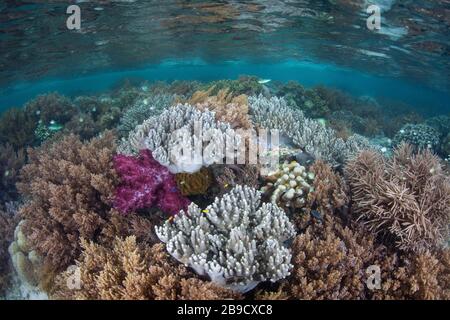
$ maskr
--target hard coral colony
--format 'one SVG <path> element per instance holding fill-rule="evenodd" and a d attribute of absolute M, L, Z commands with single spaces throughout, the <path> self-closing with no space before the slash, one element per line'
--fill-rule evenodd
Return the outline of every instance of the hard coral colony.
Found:
<path fill-rule="evenodd" d="M 201 84 L 193 82 L 154 85 L 144 90 L 127 86 L 109 96 L 79 97 L 73 101 L 56 95 L 41 97 L 26 105 L 32 116 L 19 109 L 5 113 L 0 121 L 1 152 L 0 259 L 1 294 L 8 298 L 45 297 L 55 299 L 429 299 L 450 298 L 450 255 L 448 247 L 450 215 L 450 179 L 443 160 L 433 153 L 447 150 L 449 132 L 438 118 L 423 124 L 405 125 L 394 137 L 394 149 L 355 133 L 356 123 L 345 123 L 344 119 L 362 119 L 357 110 L 363 104 L 323 87 L 307 90 L 295 83 L 271 89 L 248 76 L 236 80 Z M 217 134 L 210 142 L 218 148 L 227 137 L 241 134 L 241 129 L 266 128 L 280 130 L 282 145 L 278 170 L 263 176 L 258 165 L 226 163 L 221 152 L 194 165 L 172 155 L 171 149 L 178 144 L 198 144 L 196 122 Z M 379 289 L 374 291 L 366 286 L 366 269 L 374 264 L 380 266 L 383 280 Z M 63 127 L 40 141 L 34 134 L 48 128 L 47 123 L 53 120 Z M 333 113 L 331 121 L 308 118 L 315 115 L 326 116 L 338 106 L 354 106 L 342 114 Z M 22 132 L 11 134 L 5 121 L 25 122 Z M 82 283 L 75 291 L 66 285 L 77 271 Z M 344 135 L 329 126 L 339 120 L 350 134 Z"/>

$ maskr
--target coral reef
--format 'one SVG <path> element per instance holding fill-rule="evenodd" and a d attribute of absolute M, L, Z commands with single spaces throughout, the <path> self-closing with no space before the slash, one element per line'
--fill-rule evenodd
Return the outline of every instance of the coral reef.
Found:
<path fill-rule="evenodd" d="M 295 209 L 304 207 L 309 193 L 310 192 L 314 191 L 312 184 L 315 178 L 314 174 L 308 171 L 296 161 L 283 163 L 277 171 L 265 178 L 268 183 L 260 190 L 264 193 L 270 195 L 270 201 L 278 206 Z"/>
<path fill-rule="evenodd" d="M 12 201 L 17 201 L 18 195 L 15 185 L 17 181 L 20 170 L 25 163 L 25 154 L 22 149 L 16 152 L 12 146 L 8 144 L 4 145 L 0 145 L 0 207 L 1 209 L 1 204 Z"/>
<path fill-rule="evenodd" d="M 114 207 L 123 213 L 127 213 L 146 208 L 157 207 L 170 214 L 175 214 L 179 211 L 187 208 L 190 202 L 189 200 L 183 197 L 177 187 L 175 176 L 153 158 L 152 153 L 148 150 L 141 150 L 138 157 L 133 156 L 117 155 L 114 158 L 114 166 L 120 178 L 121 182 L 115 192 Z"/>
<path fill-rule="evenodd" d="M 21 173 L 21 182 L 17 184 L 18 189 L 27 201 L 18 211 L 24 221 L 22 231 L 34 250 L 43 257 L 44 263 L 49 270 L 58 271 L 73 263 L 80 253 L 79 238 L 97 241 L 105 244 L 117 235 L 128 235 L 132 233 L 134 220 L 137 224 L 141 218 L 135 215 L 124 217 L 111 208 L 113 195 L 118 181 L 113 166 L 113 156 L 115 149 L 115 136 L 111 132 L 106 132 L 101 136 L 83 144 L 77 137 L 70 135 L 65 137 L 61 140 L 51 144 L 47 143 L 40 148 L 28 150 L 29 164 L 25 165 Z"/>
<path fill-rule="evenodd" d="M 136 153 L 143 149 L 151 150 L 154 158 L 161 164 L 169 168 L 170 172 L 175 173 L 185 172 L 193 173 L 199 170 L 204 166 L 208 166 L 215 163 L 222 163 L 225 154 L 224 141 L 232 141 L 230 148 L 240 146 L 240 136 L 225 123 L 216 121 L 214 113 L 207 110 L 202 112 L 187 104 L 180 105 L 165 110 L 160 116 L 148 118 L 143 124 L 139 125 L 130 134 L 128 140 L 122 142 L 119 148 L 120 152 L 126 154 Z M 208 140 L 208 144 L 202 152 L 202 147 L 204 140 Z"/>
<path fill-rule="evenodd" d="M 202 210 L 195 204 L 191 204 L 187 211 L 182 211 L 172 219 L 156 229 L 157 234 L 161 241 L 166 243 L 167 251 L 180 262 L 191 267 L 200 275 L 208 275 L 213 283 L 241 292 L 245 292 L 254 288 L 259 282 L 269 280 L 274 282 L 288 276 L 291 268 L 290 261 L 291 255 L 289 250 L 283 246 L 283 242 L 295 235 L 294 227 L 282 209 L 273 204 L 261 204 L 260 199 L 261 195 L 259 191 L 246 186 L 237 186 L 221 198 L 217 198 L 206 210 Z"/>
<path fill-rule="evenodd" d="M 319 121 L 306 118 L 300 110 L 295 110 L 287 106 L 286 101 L 275 97 L 268 99 L 261 96 L 257 97 L 249 97 L 250 113 L 254 122 L 261 127 L 268 129 L 277 129 L 288 136 L 298 146 L 308 153 L 313 155 L 318 159 L 322 159 L 329 162 L 334 166 L 338 166 L 360 151 L 366 149 L 372 149 L 373 147 L 368 140 L 362 137 L 354 138 L 352 135 L 347 142 L 337 137 L 335 131 L 325 126 Z"/>
<path fill-rule="evenodd" d="M 174 101 L 174 96 L 166 94 L 157 94 L 155 95 L 150 95 L 144 98 L 138 99 L 132 106 L 127 109 L 120 119 L 120 122 L 118 126 L 118 130 L 121 136 L 125 136 L 138 125 L 140 124 L 150 117 L 159 115 L 164 110 L 170 107 Z"/>
<path fill-rule="evenodd" d="M 396 134 L 393 140 L 394 146 L 398 146 L 402 143 L 407 143 L 412 145 L 419 149 L 428 149 L 436 151 L 439 146 L 439 133 L 433 128 L 429 126 L 422 124 L 412 125 L 414 124 L 408 124 L 403 126 L 401 130 Z"/>
<path fill-rule="evenodd" d="M 392 159 L 386 159 L 372 151 L 364 151 L 355 159 L 349 162 L 345 170 L 350 185 L 352 196 L 352 207 L 355 214 L 371 229 L 393 240 L 400 249 L 420 251 L 447 242 L 449 233 L 450 211 L 450 178 L 443 173 L 439 158 L 426 149 L 414 155 L 412 146 L 403 144 L 395 151 Z"/>
<path fill-rule="evenodd" d="M 204 300 L 238 298 L 239 296 L 233 292 L 196 278 L 184 267 L 171 261 L 162 244 L 157 244 L 153 246 L 146 246 L 136 242 L 136 237 L 128 237 L 124 239 L 116 238 L 111 248 L 81 240 L 82 253 L 76 264 L 76 269 L 71 269 L 64 272 L 57 278 L 57 285 L 53 292 L 53 296 L 60 299 L 123 300 L 167 300 L 182 299 L 189 300 L 206 299 Z M 67 284 L 75 272 L 80 272 L 80 288 L 69 288 Z"/>
<path fill-rule="evenodd" d="M 212 174 L 208 168 L 203 168 L 197 172 L 192 174 L 186 173 L 179 173 L 175 175 L 175 178 L 177 185 L 183 196 L 202 195 L 206 193 L 212 182 Z"/>

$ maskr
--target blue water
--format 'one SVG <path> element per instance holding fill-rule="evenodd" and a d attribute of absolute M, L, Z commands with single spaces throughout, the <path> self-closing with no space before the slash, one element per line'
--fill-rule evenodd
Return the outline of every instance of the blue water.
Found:
<path fill-rule="evenodd" d="M 380 97 L 391 100 L 400 101 L 414 107 L 415 110 L 430 114 L 441 114 L 450 112 L 450 94 L 401 78 L 394 79 L 362 73 L 358 71 L 335 66 L 330 64 L 296 61 L 292 60 L 274 64 L 263 63 L 259 64 L 243 62 L 227 62 L 214 64 L 204 63 L 200 61 L 166 61 L 157 65 L 150 65 L 138 69 L 120 70 L 91 74 L 83 77 L 69 78 L 48 78 L 33 82 L 24 82 L 0 90 L 0 110 L 4 110 L 14 106 L 20 106 L 37 95 L 53 91 L 72 97 L 80 95 L 95 94 L 105 91 L 127 78 L 154 81 L 192 80 L 207 81 L 222 79 L 235 79 L 241 75 L 254 75 L 264 79 L 269 79 L 283 82 L 291 80 L 295 80 L 308 87 L 322 84 L 328 86 L 341 89 L 355 96 L 370 96 L 375 98 Z"/>

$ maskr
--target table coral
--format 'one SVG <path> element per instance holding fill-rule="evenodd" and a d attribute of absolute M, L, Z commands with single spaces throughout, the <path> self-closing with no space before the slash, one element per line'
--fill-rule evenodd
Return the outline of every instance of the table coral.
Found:
<path fill-rule="evenodd" d="M 233 292 L 197 278 L 183 266 L 174 262 L 165 250 L 164 245 L 160 244 L 149 246 L 137 242 L 136 237 L 128 237 L 124 239 L 116 238 L 111 248 L 83 240 L 81 244 L 83 250 L 76 266 L 81 276 L 81 287 L 75 290 L 68 289 L 66 284 L 69 278 L 73 276 L 73 271 L 69 270 L 62 273 L 56 280 L 57 284 L 53 291 L 53 297 L 62 299 L 119 300 L 165 300 L 184 299 L 189 300 L 196 299 L 225 299 L 238 298 L 239 296 Z"/>
<path fill-rule="evenodd" d="M 170 214 L 175 214 L 179 211 L 187 208 L 190 201 L 182 196 L 177 186 L 175 175 L 171 174 L 168 169 L 160 164 L 153 158 L 152 153 L 148 150 L 141 150 L 139 156 L 134 156 L 116 155 L 114 158 L 114 166 L 120 178 L 121 182 L 115 192 L 114 207 L 123 213 L 128 213 L 139 209 L 157 207 Z"/>
<path fill-rule="evenodd" d="M 268 280 L 275 282 L 287 276 L 291 268 L 290 260 L 291 256 L 289 249 L 285 248 L 283 243 L 295 234 L 294 227 L 283 210 L 273 204 L 261 204 L 261 195 L 259 191 L 246 186 L 237 186 L 221 198 L 216 198 L 213 204 L 202 210 L 195 204 L 191 204 L 187 211 L 183 211 L 156 229 L 157 234 L 161 241 L 166 243 L 167 251 L 180 262 L 191 267 L 200 275 L 207 275 L 213 282 L 225 287 L 241 292 L 246 292 L 254 288 L 259 282 Z"/>
<path fill-rule="evenodd" d="M 364 151 L 355 159 L 349 162 L 345 170 L 351 189 L 353 210 L 357 217 L 373 230 L 391 238 L 399 248 L 407 250 L 416 250 L 420 251 L 444 243 L 448 240 L 450 216 L 450 178 L 444 174 L 438 157 L 434 155 L 428 150 L 423 150 L 414 155 L 412 146 L 402 144 L 394 153 L 393 158 L 388 160 L 373 151 Z"/>
<path fill-rule="evenodd" d="M 21 181 L 18 185 L 18 189 L 27 201 L 19 210 L 19 214 L 25 220 L 22 231 L 34 250 L 43 257 L 44 263 L 51 270 L 58 271 L 73 263 L 80 253 L 81 249 L 78 239 L 83 238 L 106 244 L 117 235 L 127 235 L 132 234 L 133 226 L 131 221 L 143 219 L 135 215 L 124 217 L 112 208 L 113 197 L 118 181 L 113 165 L 113 156 L 115 152 L 115 137 L 111 132 L 106 132 L 100 137 L 95 138 L 83 144 L 77 137 L 70 135 L 52 144 L 45 144 L 41 148 L 28 150 L 29 162 L 21 171 Z"/>

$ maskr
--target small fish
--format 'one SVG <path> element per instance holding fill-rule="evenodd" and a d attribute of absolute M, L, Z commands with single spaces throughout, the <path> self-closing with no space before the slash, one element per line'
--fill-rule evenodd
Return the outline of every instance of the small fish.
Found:
<path fill-rule="evenodd" d="M 262 79 L 257 82 L 260 84 L 265 84 L 271 82 L 271 79 Z"/>
<path fill-rule="evenodd" d="M 201 211 L 206 214 L 207 213 L 209 213 L 209 210 L 206 209 Z"/>
<path fill-rule="evenodd" d="M 58 131 L 62 129 L 63 127 L 63 126 L 56 123 L 51 123 L 48 127 L 49 130 L 52 131 Z"/>
<path fill-rule="evenodd" d="M 321 221 L 323 220 L 321 215 L 320 212 L 319 212 L 316 210 L 312 210 L 311 213 L 312 216 L 318 220 Z"/>
<path fill-rule="evenodd" d="M 229 184 L 225 184 L 224 187 L 227 188 L 228 188 Z"/>

